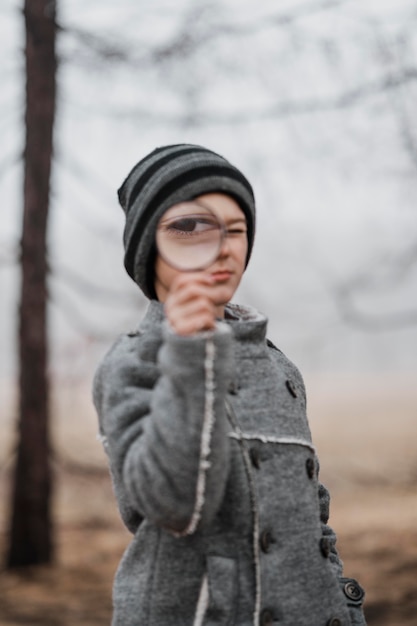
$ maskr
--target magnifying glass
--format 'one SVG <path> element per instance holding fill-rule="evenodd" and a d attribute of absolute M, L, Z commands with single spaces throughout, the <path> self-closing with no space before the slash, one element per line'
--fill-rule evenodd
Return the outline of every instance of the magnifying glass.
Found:
<path fill-rule="evenodd" d="M 177 204 L 167 210 L 158 223 L 156 235 L 156 243 L 158 251 L 163 260 L 172 267 L 181 271 L 199 271 L 207 268 L 217 259 L 225 236 L 225 227 L 219 217 L 209 208 L 195 201 L 190 201 Z"/>

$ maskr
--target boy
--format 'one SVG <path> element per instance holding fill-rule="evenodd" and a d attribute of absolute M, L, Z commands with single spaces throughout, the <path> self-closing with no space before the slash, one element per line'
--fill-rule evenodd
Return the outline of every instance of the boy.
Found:
<path fill-rule="evenodd" d="M 136 164 L 119 191 L 119 200 L 127 216 L 124 236 L 126 269 L 151 302 L 137 332 L 121 337 L 102 362 L 94 381 L 94 398 L 122 519 L 134 535 L 115 578 L 113 626 L 213 626 L 218 625 L 365 626 L 362 604 L 364 593 L 356 581 L 342 577 L 342 565 L 335 548 L 335 535 L 327 525 L 329 496 L 318 480 L 318 464 L 306 416 L 304 383 L 296 367 L 266 338 L 267 319 L 253 309 L 230 304 L 251 254 L 255 230 L 255 203 L 252 189 L 246 178 L 222 156 L 199 146 L 181 144 L 157 149 Z M 215 260 L 203 270 L 184 272 L 167 263 L 155 245 L 163 216 L 189 202 L 208 208 L 222 220 L 225 234 Z"/>

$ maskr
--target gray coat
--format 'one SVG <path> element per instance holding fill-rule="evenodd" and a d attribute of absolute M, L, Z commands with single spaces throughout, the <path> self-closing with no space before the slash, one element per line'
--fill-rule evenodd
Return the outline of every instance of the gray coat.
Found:
<path fill-rule="evenodd" d="M 335 535 L 328 525 L 329 492 L 318 482 L 318 464 L 306 416 L 305 388 L 299 371 L 279 350 L 266 340 L 266 319 L 251 309 L 230 305 L 224 322 L 219 322 L 215 331 L 184 338 L 172 333 L 164 321 L 162 305 L 152 301 L 138 331 L 121 337 L 101 363 L 94 382 L 94 398 L 121 516 L 134 536 L 123 557 L 115 578 L 113 626 L 213 626 L 217 625 L 344 626 L 366 624 L 362 612 L 363 589 L 352 579 L 342 578 L 342 565 L 335 548 Z"/>

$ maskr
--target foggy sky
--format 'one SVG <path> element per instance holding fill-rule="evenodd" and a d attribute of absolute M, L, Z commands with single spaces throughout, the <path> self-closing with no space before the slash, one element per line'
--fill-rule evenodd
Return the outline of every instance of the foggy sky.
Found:
<path fill-rule="evenodd" d="M 403 261 L 417 243 L 417 161 L 411 152 L 417 141 L 415 120 L 416 78 L 405 81 L 401 88 L 391 89 L 392 79 L 415 67 L 417 4 L 409 0 L 335 2 L 334 9 L 315 11 L 318 2 L 254 3 L 225 0 L 221 2 L 108 2 L 67 0 L 58 5 L 58 20 L 70 30 L 59 35 L 58 103 L 49 241 L 52 266 L 50 321 L 52 367 L 70 372 L 76 367 L 89 376 L 98 356 L 122 332 L 136 326 L 146 303 L 124 271 L 122 261 L 123 214 L 117 204 L 116 190 L 135 162 L 159 144 L 183 142 L 202 143 L 226 156 L 245 173 L 254 186 L 258 209 L 258 224 L 254 255 L 236 299 L 252 305 L 269 315 L 269 336 L 303 369 L 327 371 L 413 371 L 417 363 L 417 325 L 384 330 L 383 320 L 417 307 L 417 264 Z M 0 288 L 0 375 L 9 377 L 15 366 L 13 351 L 19 278 L 15 258 L 21 215 L 21 167 L 16 158 L 23 146 L 23 33 L 19 3 L 11 0 L 3 4 L 0 26 L 1 123 L 0 185 L 2 201 Z M 337 301 L 338 288 L 355 284 L 350 303 L 369 324 L 348 323 Z M 112 54 L 100 55 L 98 42 L 81 43 L 79 29 L 98 36 Z M 188 47 L 171 45 L 189 39 Z"/>

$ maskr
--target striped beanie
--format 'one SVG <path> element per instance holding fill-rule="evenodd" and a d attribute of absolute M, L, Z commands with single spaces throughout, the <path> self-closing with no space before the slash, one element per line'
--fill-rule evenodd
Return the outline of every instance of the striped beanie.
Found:
<path fill-rule="evenodd" d="M 248 232 L 248 244 L 247 265 L 251 253 L 255 230 L 255 201 L 251 185 L 241 172 L 221 156 L 201 146 L 186 144 L 163 146 L 156 149 L 136 164 L 127 177 L 118 191 L 119 201 L 126 215 L 126 222 L 123 236 L 125 251 L 124 263 L 127 272 L 148 298 L 157 299 L 154 284 L 154 267 L 156 255 L 155 234 L 159 220 L 166 210 L 177 203 L 191 200 L 200 195 L 208 193 L 224 193 L 236 200 L 246 217 Z"/>

